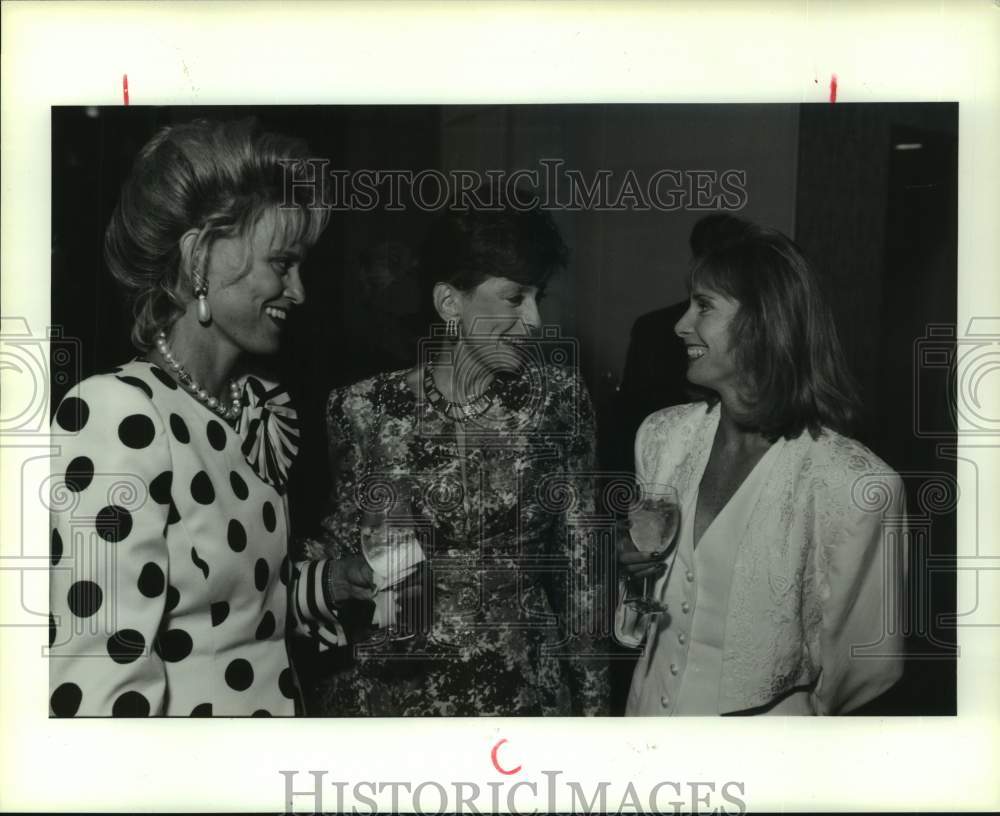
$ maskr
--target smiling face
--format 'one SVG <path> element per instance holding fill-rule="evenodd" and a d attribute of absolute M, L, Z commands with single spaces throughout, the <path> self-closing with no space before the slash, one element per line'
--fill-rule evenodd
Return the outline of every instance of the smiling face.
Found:
<path fill-rule="evenodd" d="M 541 326 L 538 305 L 541 295 L 538 287 L 519 283 L 506 278 L 490 276 L 469 292 L 454 291 L 455 306 L 461 327 L 462 352 L 475 367 L 492 372 L 520 370 L 524 361 L 523 349 L 525 342 Z"/>
<path fill-rule="evenodd" d="M 211 246 L 207 271 L 208 299 L 212 315 L 211 327 L 220 342 L 229 345 L 238 353 L 269 354 L 278 351 L 282 331 L 292 309 L 304 302 L 304 290 L 300 275 L 300 266 L 305 250 L 299 245 L 283 246 L 275 239 L 281 232 L 276 230 L 277 220 L 273 211 L 264 215 L 246 238 L 218 238 Z"/>
<path fill-rule="evenodd" d="M 691 293 L 688 309 L 675 326 L 675 332 L 684 344 L 687 352 L 688 362 L 687 377 L 690 382 L 721 394 L 727 390 L 734 391 L 738 385 L 738 373 L 730 342 L 730 326 L 740 307 L 739 302 L 714 290 L 696 286 Z"/>

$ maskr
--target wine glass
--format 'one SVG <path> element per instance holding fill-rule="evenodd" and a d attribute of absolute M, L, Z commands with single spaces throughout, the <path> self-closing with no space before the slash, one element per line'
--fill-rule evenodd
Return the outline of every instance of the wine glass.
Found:
<path fill-rule="evenodd" d="M 419 542 L 408 501 L 399 495 L 395 494 L 378 506 L 369 508 L 363 512 L 360 533 L 362 554 L 373 571 L 376 608 L 380 608 L 386 625 L 372 633 L 372 640 L 408 640 L 416 635 L 400 629 L 397 619 L 397 588 L 414 574 L 425 558 Z"/>
<path fill-rule="evenodd" d="M 637 549 L 652 558 L 664 561 L 674 552 L 680 520 L 680 506 L 676 490 L 670 486 L 660 485 L 644 490 L 641 499 L 629 512 L 629 536 Z M 664 612 L 668 608 L 650 593 L 659 576 L 645 576 L 643 580 L 641 595 L 635 593 L 634 581 L 626 581 L 626 594 L 623 602 L 641 614 Z"/>

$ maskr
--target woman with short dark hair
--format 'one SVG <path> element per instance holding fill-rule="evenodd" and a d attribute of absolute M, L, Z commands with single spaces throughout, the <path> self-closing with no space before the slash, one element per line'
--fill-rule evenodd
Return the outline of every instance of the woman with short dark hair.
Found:
<path fill-rule="evenodd" d="M 425 620 L 404 640 L 385 639 L 324 670 L 306 696 L 310 713 L 341 716 L 532 716 L 607 713 L 608 669 L 601 640 L 600 583 L 588 516 L 593 514 L 594 418 L 589 398 L 564 343 L 540 336 L 539 301 L 549 278 L 566 260 L 566 249 L 548 212 L 518 211 L 508 207 L 499 212 L 449 211 L 433 225 L 420 255 L 424 289 L 440 331 L 427 338 L 416 367 L 379 375 L 331 393 L 326 410 L 335 488 L 322 536 L 306 545 L 313 558 L 356 554 L 373 534 L 367 520 L 376 493 L 402 508 L 397 514 L 419 540 Z"/>
<path fill-rule="evenodd" d="M 690 278 L 690 306 L 674 329 L 688 351 L 688 381 L 706 392 L 705 400 L 658 411 L 646 419 L 635 438 L 636 472 L 641 487 L 654 494 L 669 485 L 679 498 L 680 522 L 675 548 L 665 562 L 635 549 L 630 536 L 622 539 L 619 559 L 629 579 L 657 577 L 650 599 L 666 611 L 620 604 L 615 625 L 622 642 L 647 645 L 634 674 L 626 712 L 635 715 L 701 715 L 741 713 L 836 714 L 855 709 L 888 689 L 902 674 L 902 644 L 893 620 L 904 570 L 905 500 L 900 476 L 849 435 L 859 405 L 830 314 L 810 268 L 795 243 L 777 231 L 748 226 L 744 233 L 695 259 Z"/>
<path fill-rule="evenodd" d="M 105 262 L 133 302 L 133 341 L 144 356 L 77 384 L 62 402 L 53 419 L 62 433 L 52 472 L 59 487 L 53 491 L 50 650 L 51 713 L 56 716 L 239 715 L 293 715 L 298 691 L 284 641 L 289 610 L 297 626 L 331 645 L 344 641 L 333 606 L 337 601 L 369 596 L 370 571 L 361 560 L 310 564 L 301 574 L 287 559 L 286 474 L 298 447 L 298 423 L 284 390 L 251 374 L 252 359 L 278 351 L 284 325 L 306 297 L 299 266 L 327 224 L 328 212 L 284 201 L 285 166 L 309 157 L 300 141 L 260 131 L 252 121 L 219 123 L 201 120 L 162 129 L 140 152 L 105 233 Z"/>

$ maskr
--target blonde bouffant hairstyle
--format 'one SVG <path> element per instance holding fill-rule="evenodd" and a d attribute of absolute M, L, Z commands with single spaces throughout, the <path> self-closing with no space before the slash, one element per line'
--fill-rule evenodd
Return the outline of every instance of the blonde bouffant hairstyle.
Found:
<path fill-rule="evenodd" d="M 225 237 L 249 241 L 253 229 L 266 214 L 275 213 L 275 244 L 313 246 L 328 223 L 329 210 L 318 201 L 299 202 L 286 199 L 289 173 L 297 173 L 309 157 L 304 141 L 260 130 L 254 119 L 225 122 L 198 120 L 161 129 L 141 150 L 126 181 L 105 234 L 104 255 L 107 266 L 131 302 L 134 319 L 131 342 L 143 352 L 153 347 L 157 332 L 168 330 L 193 297 L 193 280 L 215 239 Z M 181 241 L 182 235 L 197 229 L 197 241 Z"/>

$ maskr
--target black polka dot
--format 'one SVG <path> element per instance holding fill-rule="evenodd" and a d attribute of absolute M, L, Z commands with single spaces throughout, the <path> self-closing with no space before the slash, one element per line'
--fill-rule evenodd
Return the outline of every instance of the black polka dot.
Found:
<path fill-rule="evenodd" d="M 155 436 L 155 427 L 150 417 L 140 414 L 135 414 L 127 417 L 120 422 L 118 429 L 118 436 L 122 443 L 131 449 L 143 449 L 149 446 Z"/>
<path fill-rule="evenodd" d="M 71 612 L 78 617 L 90 617 L 99 610 L 103 602 L 103 590 L 94 582 L 83 580 L 73 584 L 68 591 L 67 600 Z"/>
<path fill-rule="evenodd" d="M 212 625 L 214 627 L 218 626 L 228 617 L 230 610 L 229 604 L 225 601 L 219 601 L 211 604 L 210 608 Z"/>
<path fill-rule="evenodd" d="M 241 552 L 246 548 L 247 542 L 247 537 L 246 532 L 243 526 L 239 521 L 234 519 L 229 522 L 227 533 L 228 542 L 231 549 L 236 552 Z"/>
<path fill-rule="evenodd" d="M 209 566 L 198 554 L 196 548 L 192 547 L 191 554 L 192 561 L 202 572 L 206 580 L 209 576 L 210 570 Z"/>
<path fill-rule="evenodd" d="M 214 500 L 215 496 L 215 492 L 210 479 L 205 471 L 199 471 L 192 480 L 191 485 L 191 493 L 193 498 L 199 503 L 205 505 L 211 504 Z"/>
<path fill-rule="evenodd" d="M 128 691 L 119 696 L 115 701 L 112 708 L 112 715 L 116 717 L 145 717 L 149 715 L 150 711 L 150 705 L 145 696 L 138 692 L 134 691 Z"/>
<path fill-rule="evenodd" d="M 66 487 L 70 490 L 78 493 L 84 491 L 90 484 L 94 475 L 94 468 L 92 460 L 84 455 L 73 459 L 68 465 L 65 477 Z"/>
<path fill-rule="evenodd" d="M 266 501 L 263 506 L 262 516 L 265 527 L 268 532 L 275 532 L 277 520 L 274 507 L 271 502 Z"/>
<path fill-rule="evenodd" d="M 49 648 L 52 648 L 55 642 L 57 630 L 55 619 L 51 611 L 49 614 L 49 633 L 48 642 Z"/>
<path fill-rule="evenodd" d="M 208 422 L 206 430 L 208 440 L 210 444 L 215 450 L 220 451 L 224 450 L 226 443 L 226 433 L 221 424 L 213 419 Z"/>
<path fill-rule="evenodd" d="M 120 376 L 116 378 L 124 383 L 136 388 L 144 393 L 148 398 L 152 399 L 153 393 L 149 385 L 140 379 L 129 376 Z"/>
<path fill-rule="evenodd" d="M 255 585 L 259 592 L 266 589 L 269 577 L 269 567 L 267 562 L 264 558 L 260 558 L 255 562 L 254 575 L 254 579 Z"/>
<path fill-rule="evenodd" d="M 146 645 L 145 638 L 139 631 L 131 629 L 123 629 L 113 634 L 107 641 L 107 652 L 113 661 L 120 664 L 127 664 L 133 662 L 144 654 Z"/>
<path fill-rule="evenodd" d="M 250 687 L 253 682 L 253 670 L 250 663 L 244 659 L 234 659 L 228 666 L 225 672 L 225 679 L 228 686 L 237 691 L 244 691 Z"/>
<path fill-rule="evenodd" d="M 172 471 L 164 471 L 152 480 L 149 485 L 149 493 L 151 498 L 159 504 L 166 504 L 171 503 Z"/>
<path fill-rule="evenodd" d="M 253 712 L 253 717 L 272 717 L 271 713 L 264 709 L 260 709 Z"/>
<path fill-rule="evenodd" d="M 131 513 L 126 509 L 116 505 L 105 507 L 97 513 L 96 526 L 98 535 L 105 540 L 113 543 L 123 540 L 130 534 L 133 525 Z"/>
<path fill-rule="evenodd" d="M 255 636 L 257 640 L 267 640 L 273 635 L 276 628 L 276 624 L 275 617 L 271 611 L 266 611 L 256 631 Z"/>
<path fill-rule="evenodd" d="M 230 480 L 233 492 L 239 500 L 246 500 L 249 495 L 249 489 L 246 483 L 239 474 L 234 471 L 230 475 Z"/>
<path fill-rule="evenodd" d="M 191 652 L 193 648 L 193 643 L 189 634 L 181 629 L 172 629 L 159 634 L 154 642 L 154 648 L 163 660 L 172 663 L 178 662 L 186 658 Z"/>
<path fill-rule="evenodd" d="M 157 597 L 164 591 L 165 583 L 165 577 L 161 568 L 153 562 L 148 562 L 142 569 L 138 581 L 138 588 L 142 595 L 149 598 L 153 598 Z"/>
<path fill-rule="evenodd" d="M 51 696 L 50 703 L 53 713 L 58 717 L 72 717 L 78 712 L 82 699 L 82 692 L 79 686 L 70 682 L 65 682 L 55 689 Z"/>
<path fill-rule="evenodd" d="M 288 556 L 286 555 L 282 560 L 279 571 L 279 579 L 284 586 L 287 586 L 289 581 L 290 563 Z"/>
<path fill-rule="evenodd" d="M 159 368 L 154 366 L 151 370 L 152 375 L 158 379 L 164 386 L 172 390 L 176 390 L 178 386 L 176 383 L 166 372 Z"/>
<path fill-rule="evenodd" d="M 176 587 L 168 586 L 166 596 L 165 612 L 172 612 L 178 605 L 180 601 L 180 595 Z"/>
<path fill-rule="evenodd" d="M 62 402 L 57 412 L 56 420 L 60 427 L 66 431 L 73 433 L 80 431 L 86 424 L 89 418 L 89 408 L 86 402 L 82 399 L 74 397 L 67 397 Z"/>
<path fill-rule="evenodd" d="M 53 529 L 51 539 L 51 564 L 54 566 L 60 562 L 63 554 L 63 544 L 62 539 L 57 529 Z"/>
<path fill-rule="evenodd" d="M 196 706 L 192 711 L 190 716 L 195 717 L 209 717 L 213 715 L 213 708 L 211 703 L 203 703 Z"/>
<path fill-rule="evenodd" d="M 184 445 L 190 442 L 190 435 L 187 426 L 179 415 L 171 413 L 169 420 L 170 428 L 175 438 Z"/>
<path fill-rule="evenodd" d="M 279 676 L 279 688 L 283 696 L 289 699 L 295 699 L 296 693 L 296 686 L 292 669 L 289 667 L 282 670 Z"/>
<path fill-rule="evenodd" d="M 177 522 L 180 521 L 181 517 L 179 512 L 174 502 L 172 500 L 170 503 L 167 521 L 168 526 Z"/>

